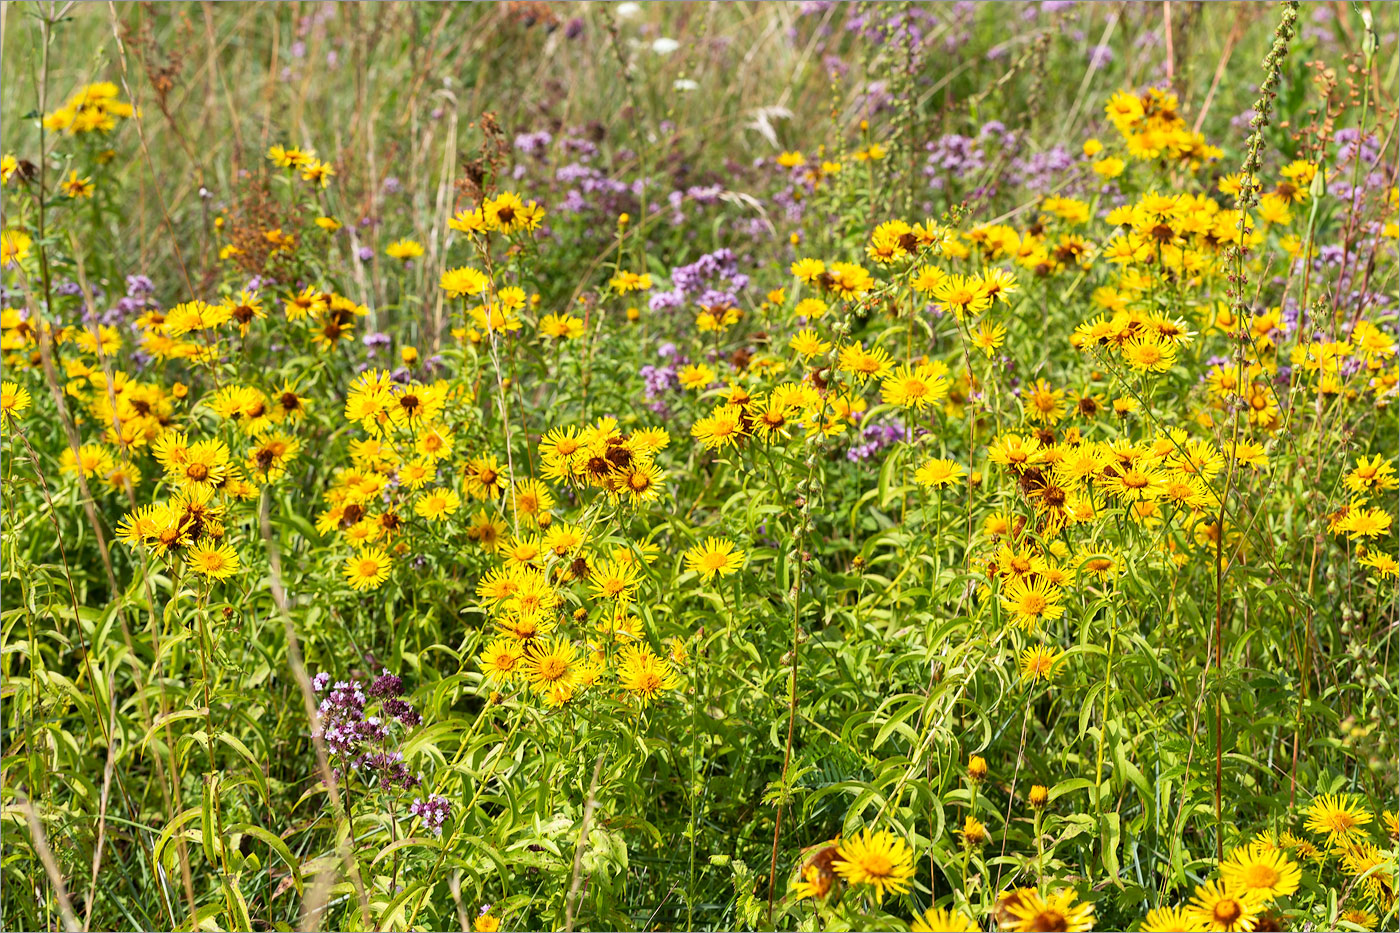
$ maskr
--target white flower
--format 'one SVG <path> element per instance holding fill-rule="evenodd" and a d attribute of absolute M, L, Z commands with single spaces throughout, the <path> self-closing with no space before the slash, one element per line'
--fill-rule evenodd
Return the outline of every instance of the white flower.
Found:
<path fill-rule="evenodd" d="M 678 91 L 692 91 L 698 89 L 699 85 L 696 81 L 686 78 L 680 78 L 673 81 L 673 88 Z"/>
<path fill-rule="evenodd" d="M 680 43 L 675 39 L 667 37 L 660 37 L 653 41 L 652 46 L 652 51 L 657 54 L 664 55 L 670 55 L 680 47 Z"/>
<path fill-rule="evenodd" d="M 623 2 L 615 9 L 615 15 L 621 19 L 631 19 L 636 17 L 640 12 L 640 4 L 635 2 Z"/>

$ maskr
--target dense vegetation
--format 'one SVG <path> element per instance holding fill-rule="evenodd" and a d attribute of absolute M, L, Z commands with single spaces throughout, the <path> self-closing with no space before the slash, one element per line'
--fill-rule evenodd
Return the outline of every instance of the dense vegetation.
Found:
<path fill-rule="evenodd" d="M 0 925 L 7 929 L 559 929 L 1270 930 L 1395 929 L 1397 802 L 1397 11 L 1370 3 L 74 4 L 47 1 L 3 6 L 3 473 Z"/>

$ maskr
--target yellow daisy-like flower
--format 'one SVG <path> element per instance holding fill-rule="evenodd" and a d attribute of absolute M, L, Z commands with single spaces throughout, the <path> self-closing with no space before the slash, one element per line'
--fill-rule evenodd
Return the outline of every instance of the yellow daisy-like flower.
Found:
<path fill-rule="evenodd" d="M 430 521 L 437 521 L 449 517 L 457 511 L 460 505 L 460 497 L 454 490 L 443 488 L 437 488 L 429 491 L 418 500 L 414 509 L 417 515 Z"/>
<path fill-rule="evenodd" d="M 29 390 L 15 382 L 7 381 L 0 384 L 0 425 L 8 425 L 13 421 L 17 420 L 19 415 L 30 407 L 32 400 Z"/>
<path fill-rule="evenodd" d="M 523 673 L 533 689 L 538 693 L 548 693 L 562 687 L 571 687 L 578 672 L 577 649 L 566 639 L 562 638 L 540 639 L 532 645 L 526 656 Z"/>
<path fill-rule="evenodd" d="M 1036 931 L 1068 931 L 1072 933 L 1082 933 L 1094 929 L 1094 910 L 1092 904 L 1075 904 L 1077 897 L 1073 890 L 1067 889 L 1043 897 L 1034 890 L 1025 891 L 1006 908 L 1012 922 L 1008 928 L 1019 933 L 1032 933 Z"/>
<path fill-rule="evenodd" d="M 1256 844 L 1234 848 L 1218 869 L 1222 881 L 1238 889 L 1270 899 L 1291 894 L 1298 890 L 1301 879 L 1301 869 L 1277 849 L 1272 850 Z"/>
<path fill-rule="evenodd" d="M 423 246 L 415 240 L 405 238 L 391 242 L 385 249 L 385 254 L 391 258 L 406 261 L 422 256 L 424 252 Z"/>
<path fill-rule="evenodd" d="M 798 332 L 789 342 L 789 347 L 802 358 L 806 359 L 829 352 L 832 346 L 830 342 L 822 340 L 815 330 L 807 328 Z"/>
<path fill-rule="evenodd" d="M 984 292 L 982 281 L 976 276 L 954 274 L 948 276 L 931 291 L 931 297 L 960 321 L 970 314 L 976 314 L 986 310 L 991 304 L 991 298 Z"/>
<path fill-rule="evenodd" d="M 1383 579 L 1396 579 L 1400 571 L 1400 561 L 1390 554 L 1377 550 L 1368 550 L 1360 559 L 1360 564 L 1370 568 Z"/>
<path fill-rule="evenodd" d="M 1018 665 L 1021 677 L 1034 683 L 1041 680 L 1050 681 L 1055 677 L 1062 657 L 1061 653 L 1043 646 L 1033 646 L 1023 650 L 1019 657 Z"/>
<path fill-rule="evenodd" d="M 989 839 L 986 824 L 969 814 L 965 819 L 963 826 L 958 832 L 964 845 L 971 848 L 984 844 Z"/>
<path fill-rule="evenodd" d="M 220 544 L 209 540 L 202 540 L 185 553 L 186 562 L 193 571 L 209 579 L 224 580 L 239 570 L 239 558 L 237 552 L 227 543 Z"/>
<path fill-rule="evenodd" d="M 358 591 L 376 589 L 386 580 L 392 567 L 392 563 L 386 552 L 381 548 L 374 547 L 361 550 L 355 555 L 347 559 L 343 568 L 344 576 L 352 588 Z"/>
<path fill-rule="evenodd" d="M 489 678 L 499 682 L 510 682 L 520 673 L 522 667 L 521 662 L 525 655 L 525 647 L 519 640 L 506 637 L 497 637 L 486 647 L 478 657 L 482 672 Z"/>
<path fill-rule="evenodd" d="M 1373 816 L 1348 794 L 1326 794 L 1315 798 L 1306 811 L 1305 828 L 1310 832 L 1327 835 L 1329 844 L 1340 844 L 1362 832 L 1361 827 L 1372 822 Z"/>
<path fill-rule="evenodd" d="M 485 274 L 476 269 L 468 267 L 460 267 L 443 272 L 440 278 L 440 287 L 452 298 L 474 295 L 479 295 L 486 291 L 489 281 Z"/>
<path fill-rule="evenodd" d="M 23 231 L 15 229 L 7 229 L 0 232 L 0 267 L 7 267 L 21 263 L 28 255 L 32 242 L 31 237 Z"/>
<path fill-rule="evenodd" d="M 1341 912 L 1340 918 L 1358 926 L 1365 930 L 1374 930 L 1379 924 L 1379 918 L 1371 912 L 1361 908 L 1351 908 Z"/>
<path fill-rule="evenodd" d="M 911 933 L 978 933 L 979 927 L 962 912 L 954 908 L 930 908 L 911 922 L 910 927 Z"/>
<path fill-rule="evenodd" d="M 737 444 L 746 433 L 743 410 L 735 405 L 720 405 L 714 409 L 710 415 L 696 421 L 692 428 L 692 435 L 703 444 L 706 449 L 718 449 Z"/>
<path fill-rule="evenodd" d="M 1185 915 L 1196 930 L 1250 933 L 1256 927 L 1262 901 L 1258 896 L 1244 892 L 1240 889 L 1221 881 L 1212 881 L 1198 887 Z"/>
<path fill-rule="evenodd" d="M 687 550 L 684 556 L 687 569 L 698 573 L 706 583 L 717 575 L 726 576 L 733 574 L 742 567 L 744 560 L 744 552 L 736 549 L 733 542 L 723 538 L 709 537 L 702 544 L 698 544 Z"/>
<path fill-rule="evenodd" d="M 1144 933 L 1181 933 L 1195 928 L 1185 909 L 1180 907 L 1159 907 L 1148 912 L 1139 929 Z"/>
<path fill-rule="evenodd" d="M 921 486 L 928 488 L 943 488 L 957 483 L 966 475 L 962 466 L 955 461 L 948 459 L 929 459 L 915 471 L 915 482 Z"/>
<path fill-rule="evenodd" d="M 883 380 L 881 386 L 882 399 L 885 403 L 921 411 L 930 405 L 937 403 L 947 396 L 949 387 L 948 381 L 933 364 L 921 364 L 915 367 L 903 365 Z"/>
<path fill-rule="evenodd" d="M 1155 372 L 1160 373 L 1168 371 L 1176 361 L 1177 350 L 1175 344 L 1163 341 L 1154 336 L 1134 336 L 1122 347 L 1122 354 L 1124 359 L 1132 369 L 1142 372 Z"/>
<path fill-rule="evenodd" d="M 596 598 L 627 602 L 631 600 L 635 594 L 638 581 L 638 568 L 632 563 L 603 558 L 591 569 L 588 578 L 592 593 Z"/>
<path fill-rule="evenodd" d="M 826 267 L 823 261 L 813 258 L 803 258 L 792 263 L 790 270 L 795 277 L 808 284 L 813 284 L 826 273 Z"/>
<path fill-rule="evenodd" d="M 1044 622 L 1059 618 L 1065 610 L 1060 603 L 1064 593 L 1043 579 L 1030 580 L 1023 578 L 1012 581 L 1005 586 L 1000 597 L 1002 608 L 1012 614 L 1013 623 L 1028 631 L 1034 631 L 1040 628 Z"/>
<path fill-rule="evenodd" d="M 982 351 L 985 356 L 989 358 L 1005 343 L 1007 331 L 1004 325 L 987 320 L 979 323 L 977 330 L 971 333 L 970 342 L 974 347 Z"/>
<path fill-rule="evenodd" d="M 852 886 L 871 888 L 876 903 L 880 903 L 887 892 L 901 894 L 908 891 L 914 873 L 913 850 L 900 838 L 888 830 L 874 831 L 867 829 L 852 838 L 839 841 L 836 857 L 832 864 L 833 870 Z"/>
<path fill-rule="evenodd" d="M 644 707 L 658 698 L 666 691 L 675 689 L 681 684 L 668 662 L 654 654 L 649 647 L 629 645 L 622 649 L 618 671 L 618 683 Z"/>

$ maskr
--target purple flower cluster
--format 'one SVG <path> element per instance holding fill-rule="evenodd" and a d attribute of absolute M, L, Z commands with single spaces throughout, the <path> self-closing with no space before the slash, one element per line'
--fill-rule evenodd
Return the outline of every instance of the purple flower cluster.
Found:
<path fill-rule="evenodd" d="M 450 811 L 450 802 L 443 796 L 436 794 L 430 794 L 427 799 L 415 798 L 409 809 L 410 814 L 421 819 L 426 827 L 432 831 L 435 836 L 440 836 L 443 825 Z"/>
<path fill-rule="evenodd" d="M 956 180 L 982 173 L 998 153 L 1013 154 L 1019 149 L 1020 139 L 1016 133 L 1008 130 L 1000 121 L 993 120 L 983 125 L 975 138 L 956 134 L 948 134 L 925 144 L 927 154 L 923 171 L 933 189 L 942 191 L 951 179 Z M 979 191 L 974 194 L 980 197 L 984 192 Z"/>
<path fill-rule="evenodd" d="M 668 202 L 672 210 L 672 222 L 676 225 L 682 224 L 687 220 L 682 207 L 687 200 L 697 205 L 712 205 L 718 203 L 725 189 L 720 184 L 711 185 L 697 185 L 671 191 L 668 196 Z"/>
<path fill-rule="evenodd" d="M 880 451 L 897 442 L 912 442 L 915 432 L 896 422 L 887 422 L 880 424 L 869 424 L 861 429 L 859 442 L 852 445 L 847 452 L 847 458 L 852 462 L 860 462 L 872 458 Z"/>
<path fill-rule="evenodd" d="M 706 254 L 689 264 L 673 268 L 671 272 L 672 290 L 655 292 L 650 301 L 650 308 L 654 311 L 677 309 L 689 299 L 708 307 L 725 307 L 737 304 L 737 295 L 749 285 L 749 276 L 739 271 L 738 260 L 730 249 L 722 248 Z"/>
<path fill-rule="evenodd" d="M 514 140 L 514 147 L 523 154 L 542 159 L 553 140 L 552 134 L 547 131 L 541 130 L 540 131 L 517 134 Z"/>
<path fill-rule="evenodd" d="M 663 418 L 669 417 L 669 409 L 665 400 L 667 395 L 679 390 L 678 369 L 687 362 L 680 357 L 674 344 L 668 342 L 658 348 L 658 356 L 667 362 L 660 366 L 649 364 L 642 366 L 638 373 L 643 378 L 645 399 L 650 410 Z"/>
<path fill-rule="evenodd" d="M 1058 144 L 1052 148 L 1033 154 L 1027 158 L 1014 158 L 1008 172 L 1011 182 L 1035 191 L 1048 191 L 1058 179 L 1060 175 L 1072 168 L 1076 162 L 1073 156 L 1063 145 Z"/>
<path fill-rule="evenodd" d="M 116 300 L 116 304 L 98 317 L 99 322 L 106 325 L 116 325 L 129 321 L 154 305 L 153 297 L 155 290 L 154 284 L 148 276 L 138 274 L 126 276 L 126 295 Z M 72 283 L 70 291 L 55 287 L 55 292 L 62 294 L 80 294 L 80 289 L 77 283 Z M 100 288 L 94 287 L 93 294 L 95 300 L 100 299 L 102 295 Z"/>
<path fill-rule="evenodd" d="M 590 211 L 613 214 L 632 209 L 634 199 L 640 195 L 645 181 L 639 179 L 630 183 L 609 176 L 602 171 L 580 160 L 562 166 L 555 172 L 555 180 L 568 187 L 559 206 L 560 211 L 568 213 L 582 213 Z M 592 146 L 587 140 L 580 140 L 585 144 Z"/>
<path fill-rule="evenodd" d="M 366 687 L 359 680 L 331 682 L 330 674 L 324 672 L 317 674 L 312 682 L 315 692 L 326 694 L 319 705 L 320 723 L 317 735 L 323 738 L 329 751 L 347 765 L 363 772 L 366 778 L 375 775 L 381 787 L 397 786 L 407 790 L 420 785 L 420 779 L 409 771 L 400 752 L 389 749 L 392 726 L 396 723 L 405 728 L 414 728 L 422 723 L 421 715 L 402 696 L 403 684 L 400 678 L 386 671 Z M 368 704 L 371 699 L 379 701 L 378 715 L 369 715 Z"/>
<path fill-rule="evenodd" d="M 369 332 L 363 336 L 362 341 L 367 349 L 366 358 L 371 359 L 376 358 L 379 351 L 388 349 L 392 344 L 392 339 L 387 333 L 379 332 Z"/>

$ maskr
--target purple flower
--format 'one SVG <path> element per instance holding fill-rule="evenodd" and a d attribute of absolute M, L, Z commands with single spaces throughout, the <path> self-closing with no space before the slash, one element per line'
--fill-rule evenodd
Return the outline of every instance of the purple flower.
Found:
<path fill-rule="evenodd" d="M 553 140 L 552 135 L 547 131 L 540 131 L 518 134 L 514 141 L 515 148 L 526 155 L 543 156 L 544 152 Z"/>
<path fill-rule="evenodd" d="M 669 366 L 658 367 L 651 365 L 644 365 L 638 373 L 643 378 L 645 395 L 647 401 L 654 401 L 679 387 L 676 368 Z"/>
<path fill-rule="evenodd" d="M 421 724 L 422 720 L 421 715 L 407 702 L 397 697 L 384 700 L 382 707 L 385 713 L 391 716 L 406 727 L 413 728 Z"/>
<path fill-rule="evenodd" d="M 379 698 L 390 698 L 402 696 L 403 691 L 403 684 L 402 679 L 386 670 L 370 685 L 366 692 L 368 696 Z"/>
<path fill-rule="evenodd" d="M 421 819 L 426 827 L 432 831 L 435 836 L 440 836 L 443 825 L 450 811 L 450 802 L 444 797 L 437 794 L 432 794 L 425 800 L 416 797 L 409 809 L 410 814 Z"/>

